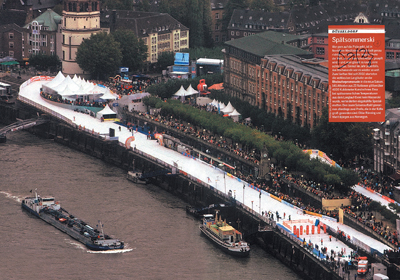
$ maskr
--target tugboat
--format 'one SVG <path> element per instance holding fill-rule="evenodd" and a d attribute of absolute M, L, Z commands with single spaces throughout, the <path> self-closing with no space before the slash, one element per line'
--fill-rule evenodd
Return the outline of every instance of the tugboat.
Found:
<path fill-rule="evenodd" d="M 124 242 L 104 234 L 101 222 L 99 220 L 99 229 L 91 227 L 90 225 L 68 213 L 65 209 L 61 208 L 59 202 L 55 201 L 55 197 L 40 197 L 35 190 L 35 197 L 26 197 L 21 204 L 22 208 L 55 227 L 83 244 L 91 250 L 98 251 L 102 251 L 118 249 L 124 249 Z"/>
<path fill-rule="evenodd" d="M 213 214 L 205 214 L 204 216 L 202 225 L 200 227 L 201 232 L 203 233 L 219 247 L 224 251 L 234 256 L 243 257 L 247 257 L 250 252 L 250 248 L 248 243 L 242 240 L 242 234 L 237 230 L 231 226 L 226 223 L 226 221 L 222 221 L 220 217 L 218 219 L 218 212 L 215 213 L 215 219 Z"/>

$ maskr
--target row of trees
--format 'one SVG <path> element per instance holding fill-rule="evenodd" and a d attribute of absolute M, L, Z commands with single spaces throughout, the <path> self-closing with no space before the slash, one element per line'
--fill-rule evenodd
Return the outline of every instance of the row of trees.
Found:
<path fill-rule="evenodd" d="M 311 160 L 303 151 L 290 141 L 277 141 L 272 137 L 260 131 L 238 123 L 234 123 L 230 118 L 225 118 L 220 115 L 211 113 L 183 104 L 179 101 L 170 99 L 165 102 L 157 97 L 153 96 L 145 100 L 146 105 L 157 108 L 161 108 L 161 114 L 165 116 L 173 115 L 175 117 L 190 123 L 195 126 L 206 129 L 214 133 L 228 138 L 235 142 L 244 145 L 249 149 L 255 149 L 260 151 L 265 148 L 268 150 L 269 156 L 275 158 L 278 164 L 286 167 L 290 170 L 304 173 L 317 182 L 335 185 L 338 190 L 346 191 L 351 186 L 358 182 L 358 176 L 353 172 L 347 169 L 339 169 L 323 163 L 315 159 Z"/>
<path fill-rule="evenodd" d="M 232 97 L 222 91 L 211 91 L 211 99 L 215 99 L 226 104 L 229 102 L 240 112 L 243 118 L 250 117 L 254 127 L 263 132 L 278 136 L 283 139 L 315 148 L 323 151 L 332 157 L 337 161 L 343 163 L 347 163 L 358 157 L 372 158 L 373 152 L 373 144 L 370 123 L 329 123 L 328 108 L 324 108 L 318 125 L 311 131 L 309 127 L 302 127 L 294 123 L 290 120 L 275 115 L 241 100 L 242 99 Z M 205 77 L 200 77 L 190 80 L 171 80 L 166 83 L 152 86 L 148 88 L 149 92 L 163 99 L 169 98 L 183 85 L 186 89 L 190 83 L 195 90 L 200 79 Z M 218 83 L 222 82 L 223 76 L 218 74 L 206 76 L 206 82 L 209 86 Z"/>

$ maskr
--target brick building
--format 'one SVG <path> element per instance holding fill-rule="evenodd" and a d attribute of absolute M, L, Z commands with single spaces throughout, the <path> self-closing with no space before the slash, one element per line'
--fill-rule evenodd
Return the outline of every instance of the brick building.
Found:
<path fill-rule="evenodd" d="M 227 36 L 226 32 L 223 28 L 222 20 L 223 20 L 225 9 L 228 2 L 228 0 L 212 0 L 210 1 L 211 7 L 211 14 L 212 26 L 211 30 L 212 34 L 212 37 L 215 43 L 219 43 L 224 42 L 227 40 Z"/>
<path fill-rule="evenodd" d="M 261 59 L 268 55 L 295 54 L 303 56 L 308 58 L 312 58 L 312 54 L 297 47 L 302 40 L 301 36 L 279 33 L 280 32 L 266 31 L 268 32 L 259 33 L 255 35 L 225 42 L 224 65 L 224 84 L 225 92 L 234 97 L 236 97 L 255 106 L 259 105 L 257 95 L 257 84 L 256 67 L 261 64 Z"/>
<path fill-rule="evenodd" d="M 15 58 L 19 61 L 22 61 L 24 57 L 24 50 L 26 42 L 25 41 L 25 30 L 21 27 L 16 24 L 6 24 L 1 26 L 0 27 L 0 37 L 1 35 L 0 44 L 0 58 L 8 56 Z"/>
<path fill-rule="evenodd" d="M 312 128 L 317 125 L 322 113 L 322 109 L 328 105 L 328 96 L 329 76 L 327 67 L 320 65 L 321 60 L 315 59 L 305 59 L 295 55 L 281 55 L 277 56 L 267 56 L 261 59 L 261 64 L 256 66 L 257 84 L 257 105 L 272 113 L 285 119 L 289 119 L 299 125 Z"/>
<path fill-rule="evenodd" d="M 244 101 L 294 122 L 302 126 L 314 127 L 322 114 L 322 108 L 328 105 L 328 68 L 321 65 L 323 60 L 313 58 L 313 54 L 300 48 L 304 40 L 308 40 L 308 37 L 299 36 L 269 31 L 252 36 L 225 42 L 224 81 L 225 92 L 233 97 L 239 98 Z"/>

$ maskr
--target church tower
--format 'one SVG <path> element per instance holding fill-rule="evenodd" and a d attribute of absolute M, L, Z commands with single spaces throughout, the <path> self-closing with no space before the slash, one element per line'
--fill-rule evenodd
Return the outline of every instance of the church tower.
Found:
<path fill-rule="evenodd" d="M 76 53 L 79 46 L 83 40 L 89 38 L 92 34 L 100 32 L 100 0 L 64 0 L 63 18 L 62 35 L 62 71 L 64 75 L 72 75 L 76 74 L 82 76 L 88 77 L 90 73 L 85 73 L 79 66 L 76 61 Z"/>

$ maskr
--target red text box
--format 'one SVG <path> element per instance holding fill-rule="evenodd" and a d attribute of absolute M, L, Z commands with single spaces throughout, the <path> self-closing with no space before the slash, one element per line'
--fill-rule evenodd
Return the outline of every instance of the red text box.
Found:
<path fill-rule="evenodd" d="M 328 30 L 329 38 L 329 122 L 381 122 L 385 121 L 385 31 L 384 26 L 377 25 L 361 26 L 329 26 Z"/>

